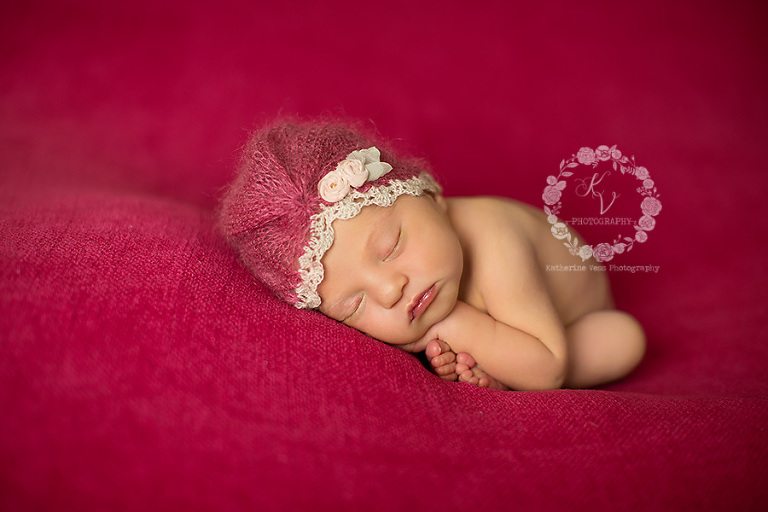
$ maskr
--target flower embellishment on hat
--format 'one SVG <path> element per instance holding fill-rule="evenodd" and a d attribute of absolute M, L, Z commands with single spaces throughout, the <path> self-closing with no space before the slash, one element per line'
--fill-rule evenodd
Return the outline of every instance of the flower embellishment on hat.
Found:
<path fill-rule="evenodd" d="M 334 203 L 346 197 L 350 192 L 352 187 L 359 188 L 367 182 L 372 182 L 394 169 L 390 164 L 380 161 L 381 153 L 375 146 L 370 148 L 354 151 L 347 156 L 345 160 L 341 161 L 334 170 L 327 173 L 318 184 L 318 191 L 322 199 L 328 202 Z"/>

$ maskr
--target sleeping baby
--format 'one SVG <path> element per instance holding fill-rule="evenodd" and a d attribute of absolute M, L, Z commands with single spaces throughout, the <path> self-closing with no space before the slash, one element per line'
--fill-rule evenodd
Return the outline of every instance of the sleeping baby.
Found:
<path fill-rule="evenodd" d="M 543 211 L 513 200 L 491 197 L 446 198 L 423 161 L 393 153 L 385 143 L 360 128 L 336 122 L 297 121 L 270 125 L 249 136 L 236 177 L 227 190 L 220 207 L 220 221 L 225 236 L 254 275 L 283 300 L 299 308 L 313 309 L 381 341 L 412 353 L 424 351 L 433 371 L 443 379 L 457 380 L 495 389 L 533 390 L 592 387 L 624 377 L 641 361 L 645 348 L 644 330 L 631 315 L 614 309 L 606 273 L 591 267 L 586 272 L 546 272 L 547 266 L 581 263 L 551 232 L 551 225 Z"/>

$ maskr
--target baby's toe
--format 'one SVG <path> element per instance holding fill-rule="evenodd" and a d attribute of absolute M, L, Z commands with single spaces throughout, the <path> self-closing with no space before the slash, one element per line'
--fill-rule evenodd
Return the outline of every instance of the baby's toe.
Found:
<path fill-rule="evenodd" d="M 433 367 L 434 372 L 439 376 L 443 377 L 451 374 L 456 375 L 455 367 L 455 363 L 450 363 L 442 365 Z"/>
<path fill-rule="evenodd" d="M 457 355 L 457 362 L 467 366 L 469 368 L 473 368 L 477 364 L 473 357 L 468 353 L 462 352 Z"/>
<path fill-rule="evenodd" d="M 430 360 L 431 364 L 435 367 L 442 366 L 449 364 L 455 363 L 456 357 L 453 352 L 446 352 L 441 354 L 436 357 L 434 357 Z"/>
<path fill-rule="evenodd" d="M 431 360 L 439 355 L 443 352 L 440 344 L 440 340 L 436 339 L 430 341 L 427 346 L 425 350 L 425 354 L 429 360 Z"/>
<path fill-rule="evenodd" d="M 439 377 L 444 380 L 454 382 L 458 380 L 459 376 L 455 372 L 454 370 L 443 375 L 438 374 Z"/>

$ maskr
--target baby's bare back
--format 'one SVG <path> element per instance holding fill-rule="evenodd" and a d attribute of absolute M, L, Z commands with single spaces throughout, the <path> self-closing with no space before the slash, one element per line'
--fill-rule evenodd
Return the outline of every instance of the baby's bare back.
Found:
<path fill-rule="evenodd" d="M 584 262 L 578 255 L 571 255 L 561 240 L 553 236 L 546 215 L 540 210 L 517 201 L 490 197 L 448 198 L 450 217 L 464 249 L 465 259 L 465 271 L 460 298 L 476 308 L 487 312 L 488 308 L 484 301 L 483 289 L 492 281 L 497 280 L 500 272 L 510 273 L 513 281 L 520 283 L 522 290 L 530 283 L 543 282 L 563 325 L 568 325 L 586 313 L 613 307 L 606 274 L 601 265 L 592 258 Z M 572 234 L 583 240 L 572 228 Z M 522 294 L 518 300 L 526 300 Z"/>

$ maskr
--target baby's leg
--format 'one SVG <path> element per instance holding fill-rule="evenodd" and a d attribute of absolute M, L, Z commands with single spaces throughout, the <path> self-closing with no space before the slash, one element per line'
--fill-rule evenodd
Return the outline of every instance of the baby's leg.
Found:
<path fill-rule="evenodd" d="M 569 350 L 569 368 L 564 387 L 573 388 L 585 388 L 600 385 L 622 378 L 632 371 L 640 363 L 645 351 L 645 335 L 639 323 L 629 314 L 614 310 L 602 310 L 586 314 L 566 327 L 566 333 Z"/>

